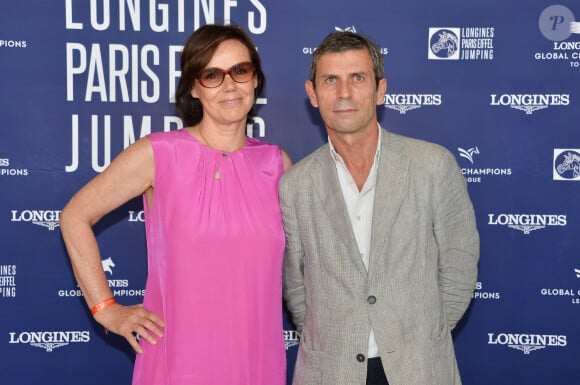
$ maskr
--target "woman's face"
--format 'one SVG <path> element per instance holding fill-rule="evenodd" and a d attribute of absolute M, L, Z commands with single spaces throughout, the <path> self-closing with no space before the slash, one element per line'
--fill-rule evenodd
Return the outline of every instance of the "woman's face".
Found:
<path fill-rule="evenodd" d="M 229 74 L 226 74 L 221 85 L 214 88 L 208 88 L 203 86 L 197 78 L 192 88 L 191 93 L 192 97 L 199 99 L 203 107 L 203 115 L 202 122 L 207 122 L 220 125 L 245 124 L 247 115 L 254 103 L 254 90 L 258 84 L 257 77 L 254 75 L 251 80 L 244 83 L 239 83 L 233 80 Z M 246 63 L 251 61 L 248 48 L 237 40 L 231 39 L 223 42 L 218 46 L 213 56 L 204 69 L 211 68 L 217 68 L 227 72 L 234 66 L 241 63 Z"/>

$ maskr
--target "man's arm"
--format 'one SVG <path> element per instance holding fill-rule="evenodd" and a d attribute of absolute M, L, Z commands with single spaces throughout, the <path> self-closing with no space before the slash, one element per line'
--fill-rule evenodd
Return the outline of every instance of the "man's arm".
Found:
<path fill-rule="evenodd" d="M 305 302 L 304 279 L 304 252 L 298 226 L 297 214 L 294 201 L 295 196 L 291 190 L 293 183 L 289 182 L 287 178 L 282 177 L 280 184 L 280 201 L 286 241 L 284 260 L 283 291 L 287 306 L 292 315 L 293 321 L 299 331 L 302 330 L 303 323 L 306 307 Z"/>
<path fill-rule="evenodd" d="M 446 317 L 450 328 L 453 329 L 463 315 L 470 303 L 477 279 L 477 265 L 479 257 L 479 239 L 473 207 L 469 197 L 465 180 L 454 158 L 449 152 L 445 150 L 438 168 L 440 177 L 435 182 L 435 188 L 434 203 L 435 207 L 434 226 L 434 232 L 439 248 L 439 286 L 445 309 Z"/>

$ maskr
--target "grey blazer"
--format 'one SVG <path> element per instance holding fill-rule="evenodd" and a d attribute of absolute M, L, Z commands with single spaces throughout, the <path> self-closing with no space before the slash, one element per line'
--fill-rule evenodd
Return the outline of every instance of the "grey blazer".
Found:
<path fill-rule="evenodd" d="M 280 196 L 286 239 L 284 271 L 284 297 L 301 337 L 294 375 L 293 385 L 364 385 L 366 376 L 366 357 L 371 326 L 374 331 L 384 368 L 390 385 L 456 385 L 461 384 L 450 332 L 468 308 L 476 282 L 479 242 L 473 208 L 467 192 L 466 183 L 451 152 L 438 145 L 393 134 L 383 130 L 374 206 L 369 269 L 368 274 L 359 253 L 340 188 L 335 165 L 326 144 L 287 171 L 280 181 Z"/>

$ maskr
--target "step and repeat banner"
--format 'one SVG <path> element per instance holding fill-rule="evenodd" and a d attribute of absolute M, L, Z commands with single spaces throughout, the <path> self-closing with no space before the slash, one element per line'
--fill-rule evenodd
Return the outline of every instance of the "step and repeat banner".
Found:
<path fill-rule="evenodd" d="M 59 212 L 75 191 L 102 171 L 121 150 L 150 132 L 174 130 L 183 126 L 174 109 L 173 96 L 179 77 L 179 54 L 186 39 L 198 26 L 230 20 L 248 30 L 261 55 L 268 83 L 258 103 L 258 117 L 247 134 L 282 146 L 296 162 L 327 141 L 318 111 L 312 108 L 303 90 L 311 55 L 318 43 L 332 30 L 351 30 L 370 36 L 382 47 L 389 94 L 378 108 L 380 124 L 394 132 L 439 143 L 454 153 L 467 181 L 476 212 L 481 239 L 481 257 L 478 280 L 471 307 L 454 333 L 458 363 L 465 384 L 580 385 L 580 1 L 483 1 L 375 1 L 159 0 L 2 0 L 0 10 L 0 383 L 8 385 L 130 384 L 134 354 L 123 339 L 105 332 L 93 321 L 73 277 L 59 230 Z M 145 294 L 146 258 L 142 202 L 137 198 L 104 218 L 95 228 L 101 246 L 103 267 L 116 298 L 123 304 L 141 303 Z M 289 384 L 300 338 L 285 312 L 284 340 L 287 348 Z"/>

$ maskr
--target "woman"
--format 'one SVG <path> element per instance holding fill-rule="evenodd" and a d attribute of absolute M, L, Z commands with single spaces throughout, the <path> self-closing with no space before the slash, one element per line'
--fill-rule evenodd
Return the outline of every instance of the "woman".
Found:
<path fill-rule="evenodd" d="M 234 26 L 206 25 L 194 32 L 185 44 L 181 59 L 182 74 L 176 94 L 177 103 L 187 127 L 173 132 L 152 134 L 136 142 L 121 153 L 104 172 L 93 179 L 74 196 L 61 212 L 61 229 L 77 280 L 96 321 L 112 332 L 123 335 L 138 353 L 134 369 L 133 384 L 272 385 L 285 384 L 285 356 L 282 325 L 281 281 L 284 238 L 277 196 L 279 177 L 291 163 L 287 155 L 278 147 L 245 136 L 246 124 L 251 118 L 253 104 L 263 88 L 265 80 L 255 46 L 245 32 Z M 134 306 L 122 306 L 116 302 L 107 284 L 97 243 L 91 227 L 104 215 L 141 193 L 144 198 L 148 255 L 148 274 L 144 304 Z M 135 332 L 141 337 L 139 343 L 134 336 Z"/>

